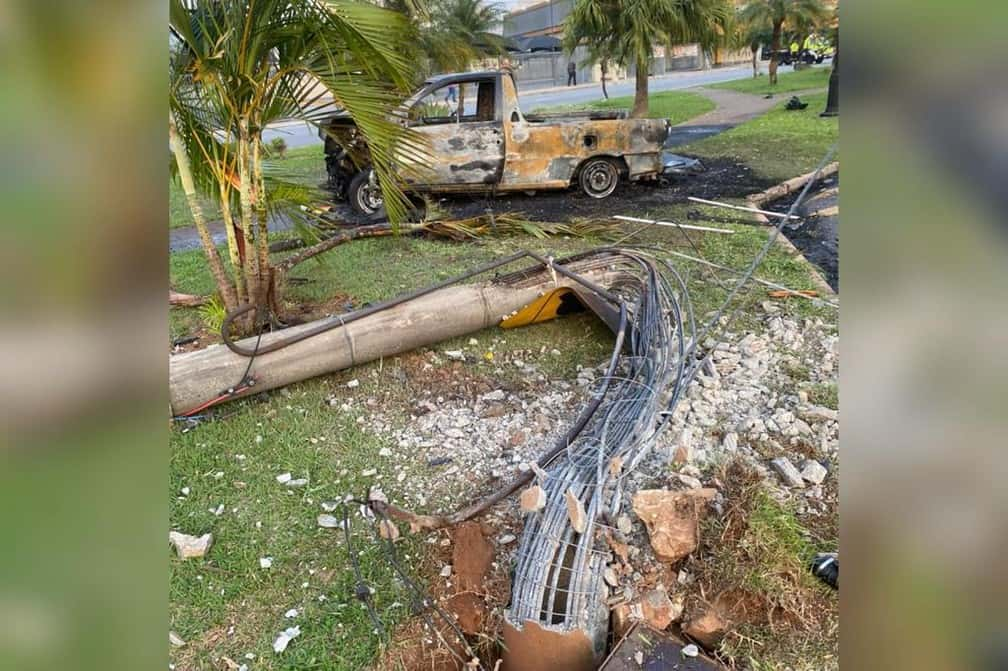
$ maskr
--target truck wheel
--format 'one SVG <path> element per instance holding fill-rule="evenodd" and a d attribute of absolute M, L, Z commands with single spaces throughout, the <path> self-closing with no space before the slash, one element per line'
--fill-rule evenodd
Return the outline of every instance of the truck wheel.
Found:
<path fill-rule="evenodd" d="M 347 191 L 347 198 L 352 208 L 360 214 L 369 215 L 373 214 L 379 210 L 383 204 L 382 194 L 379 186 L 371 183 L 371 169 L 366 169 L 357 173 L 351 181 Z"/>
<path fill-rule="evenodd" d="M 618 184 L 620 175 L 617 167 L 611 160 L 604 158 L 594 158 L 589 160 L 580 168 L 579 183 L 583 192 L 590 197 L 598 199 L 605 198 L 612 194 Z"/>

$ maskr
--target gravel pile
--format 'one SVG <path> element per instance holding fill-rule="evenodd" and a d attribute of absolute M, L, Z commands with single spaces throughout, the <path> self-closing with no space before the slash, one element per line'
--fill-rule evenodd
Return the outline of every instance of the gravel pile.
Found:
<path fill-rule="evenodd" d="M 789 490 L 805 499 L 799 510 L 826 509 L 822 485 L 836 459 L 838 444 L 837 412 L 810 401 L 810 390 L 837 382 L 838 339 L 834 327 L 819 319 L 799 321 L 771 314 L 766 319 L 764 332 L 729 336 L 715 347 L 711 362 L 683 397 L 653 454 L 629 477 L 626 487 L 628 494 L 641 487 L 668 486 L 683 488 L 693 486 L 713 466 L 739 456 L 750 462 L 784 493 Z M 606 364 L 581 366 L 574 381 L 544 380 L 536 389 L 523 391 L 494 390 L 471 398 L 439 396 L 436 388 L 417 399 L 409 421 L 383 416 L 377 407 L 368 425 L 393 443 L 389 457 L 396 469 L 405 504 L 447 512 L 453 505 L 467 502 L 523 471 L 566 430 Z M 527 358 L 520 365 L 535 369 L 535 363 Z M 670 464 L 681 474 L 670 480 Z"/>

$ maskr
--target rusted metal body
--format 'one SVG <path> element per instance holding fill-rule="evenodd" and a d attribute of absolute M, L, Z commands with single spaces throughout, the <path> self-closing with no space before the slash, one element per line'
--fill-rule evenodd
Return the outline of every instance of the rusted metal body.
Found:
<path fill-rule="evenodd" d="M 485 193 L 563 189 L 577 183 L 588 195 L 598 198 L 609 196 L 618 181 L 657 177 L 663 170 L 663 144 L 670 128 L 667 119 L 628 119 L 623 111 L 578 112 L 565 114 L 524 114 L 519 107 L 515 82 L 509 71 L 488 71 L 441 76 L 427 81 L 402 107 L 402 122 L 427 140 L 432 160 L 429 169 L 417 176 L 404 169 L 401 175 L 409 190 L 420 193 Z M 325 141 L 330 186 L 357 206 L 350 185 L 356 176 L 370 169 L 348 115 L 335 115 L 321 131 Z"/>

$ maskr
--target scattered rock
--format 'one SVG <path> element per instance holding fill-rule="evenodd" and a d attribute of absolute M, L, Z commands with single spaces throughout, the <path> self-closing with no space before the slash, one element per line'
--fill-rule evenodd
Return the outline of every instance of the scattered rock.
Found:
<path fill-rule="evenodd" d="M 639 666 L 643 666 L 644 660 L 644 656 L 642 651 L 639 650 L 634 653 L 634 658 L 636 662 Z"/>
<path fill-rule="evenodd" d="M 307 485 L 309 481 L 305 478 L 300 478 L 287 481 L 285 485 L 290 488 L 298 488 L 303 487 Z"/>
<path fill-rule="evenodd" d="M 285 484 L 290 481 L 292 477 L 291 473 L 287 472 L 276 476 L 276 481 L 281 484 Z"/>
<path fill-rule="evenodd" d="M 619 578 L 615 570 L 610 566 L 604 570 L 603 576 L 605 581 L 609 586 L 614 587 L 619 586 Z"/>
<path fill-rule="evenodd" d="M 175 531 L 171 531 L 169 535 L 169 540 L 171 544 L 175 546 L 178 557 L 183 560 L 203 557 L 209 550 L 213 542 L 213 535 L 210 533 L 197 537 Z"/>
<path fill-rule="evenodd" d="M 779 457 L 771 460 L 771 465 L 781 478 L 784 483 L 790 487 L 799 488 L 804 488 L 805 484 L 801 475 L 797 469 L 787 457 Z"/>
<path fill-rule="evenodd" d="M 616 521 L 617 529 L 625 535 L 629 535 L 632 531 L 632 522 L 629 516 L 625 514 L 621 514 Z"/>
<path fill-rule="evenodd" d="M 565 499 L 568 515 L 572 526 L 576 533 L 583 534 L 587 527 L 587 516 L 583 505 L 579 498 L 574 494 L 573 490 L 570 487 L 565 493 Z"/>
<path fill-rule="evenodd" d="M 284 617 L 290 619 L 296 617 L 299 613 L 298 609 L 293 608 L 288 610 L 284 613 Z"/>
<path fill-rule="evenodd" d="M 641 600 L 642 613 L 645 621 L 657 630 L 664 630 L 673 622 L 673 605 L 664 589 L 653 589 L 644 594 Z"/>
<path fill-rule="evenodd" d="M 382 519 L 379 524 L 379 533 L 382 538 L 392 541 L 398 540 L 400 536 L 400 533 L 396 524 L 388 519 Z"/>
<path fill-rule="evenodd" d="M 182 487 L 180 491 L 182 496 L 188 496 L 190 492 L 190 488 L 187 486 L 183 487 Z"/>
<path fill-rule="evenodd" d="M 505 396 L 504 390 L 498 389 L 487 393 L 482 396 L 482 399 L 486 401 L 500 401 L 504 400 Z"/>
<path fill-rule="evenodd" d="M 178 647 L 182 647 L 186 645 L 186 641 L 173 631 L 169 631 L 169 641 L 171 646 Z"/>
<path fill-rule="evenodd" d="M 522 511 L 528 513 L 537 512 L 543 509 L 546 504 L 546 495 L 544 490 L 538 485 L 533 485 L 523 491 L 520 497 L 520 504 Z"/>
<path fill-rule="evenodd" d="M 259 560 L 259 564 L 262 569 L 267 569 L 271 568 L 273 561 L 273 557 L 260 557 Z"/>
<path fill-rule="evenodd" d="M 703 487 L 702 482 L 698 478 L 682 473 L 677 473 L 676 476 L 680 483 L 691 489 L 699 489 Z"/>
<path fill-rule="evenodd" d="M 442 567 L 440 572 L 440 576 L 446 578 L 451 577 L 452 573 L 452 565 L 447 564 Z"/>
<path fill-rule="evenodd" d="M 694 644 L 690 644 L 683 647 L 681 651 L 683 656 L 688 657 L 697 657 L 699 653 L 699 648 Z"/>
<path fill-rule="evenodd" d="M 465 359 L 464 353 L 460 350 L 447 350 L 443 353 L 449 360 L 458 361 L 464 361 Z"/>
<path fill-rule="evenodd" d="M 691 638 L 697 641 L 707 650 L 714 651 L 717 647 L 726 633 L 729 625 L 716 609 L 711 608 L 694 616 L 684 625 L 683 632 Z"/>
<path fill-rule="evenodd" d="M 283 652 L 287 647 L 289 643 L 301 633 L 299 626 L 295 626 L 286 629 L 278 635 L 273 644 L 273 651 L 278 654 Z"/>
<path fill-rule="evenodd" d="M 512 534 L 508 533 L 499 537 L 498 542 L 499 544 L 504 545 L 510 544 L 516 540 L 516 536 Z"/>
<path fill-rule="evenodd" d="M 342 528 L 342 520 L 330 514 L 321 514 L 317 516 L 317 523 L 319 527 L 328 528 Z"/>
<path fill-rule="evenodd" d="M 703 500 L 713 499 L 717 491 L 709 487 L 681 492 L 671 492 L 667 490 L 640 490 L 633 496 L 633 510 L 646 525 L 652 547 L 658 559 L 667 562 L 675 562 L 687 556 L 695 550 L 699 542 L 698 519 L 701 509 L 698 504 Z"/>
<path fill-rule="evenodd" d="M 355 388 L 359 386 L 359 380 L 355 378 L 347 382 L 346 385 L 349 388 Z"/>
<path fill-rule="evenodd" d="M 805 480 L 815 485 L 821 484 L 826 478 L 828 471 L 822 464 L 814 460 L 808 459 L 802 464 L 801 477 Z"/>

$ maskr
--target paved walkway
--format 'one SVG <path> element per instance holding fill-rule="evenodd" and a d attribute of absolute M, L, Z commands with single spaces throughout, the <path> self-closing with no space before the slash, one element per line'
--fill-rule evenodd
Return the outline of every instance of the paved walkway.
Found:
<path fill-rule="evenodd" d="M 674 126 L 664 147 L 669 148 L 685 144 L 718 134 L 765 113 L 782 101 L 796 95 L 800 97 L 826 90 L 821 88 L 778 94 L 768 99 L 762 95 L 736 92 L 732 90 L 699 87 L 690 90 L 708 98 L 717 105 L 714 110 Z"/>

